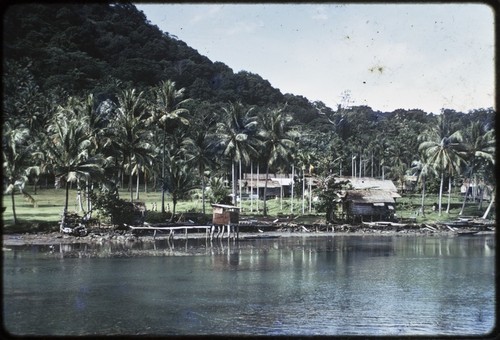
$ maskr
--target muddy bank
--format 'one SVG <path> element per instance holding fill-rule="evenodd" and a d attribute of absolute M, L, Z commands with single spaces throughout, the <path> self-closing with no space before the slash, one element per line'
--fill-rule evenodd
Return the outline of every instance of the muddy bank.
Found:
<path fill-rule="evenodd" d="M 451 228 L 445 225 L 426 225 L 386 226 L 345 225 L 323 226 L 319 225 L 303 226 L 272 226 L 240 229 L 239 240 L 263 237 L 312 237 L 340 235 L 375 235 L 398 236 L 444 236 L 481 235 L 495 233 L 495 226 L 480 227 L 476 226 L 456 228 Z M 90 230 L 88 235 L 82 237 L 69 235 L 58 232 L 48 232 L 13 234 L 3 234 L 3 246 L 31 245 L 78 244 L 101 244 L 110 243 L 133 244 L 138 241 L 143 242 L 153 242 L 157 240 L 165 240 L 170 238 L 170 234 L 157 232 L 155 236 L 152 231 L 138 235 L 129 231 L 107 230 Z M 182 230 L 173 235 L 173 239 L 211 238 L 205 232 L 190 232 L 185 234 Z M 227 239 L 227 233 L 224 237 L 220 236 L 216 239 Z"/>

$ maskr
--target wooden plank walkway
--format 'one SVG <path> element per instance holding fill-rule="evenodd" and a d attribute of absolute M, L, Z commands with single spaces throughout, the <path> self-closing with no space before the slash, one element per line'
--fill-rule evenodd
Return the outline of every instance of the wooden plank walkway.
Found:
<path fill-rule="evenodd" d="M 157 231 L 169 231 L 169 239 L 174 237 L 175 230 L 184 230 L 185 237 L 188 238 L 188 229 L 205 229 L 206 236 L 210 235 L 210 239 L 214 237 L 215 228 L 217 229 L 217 233 L 215 237 L 219 239 L 220 235 L 223 239 L 225 234 L 225 229 L 227 229 L 227 238 L 231 238 L 231 233 L 233 234 L 233 238 L 239 239 L 239 226 L 221 225 L 222 226 L 206 225 L 186 225 L 164 226 L 165 227 L 159 226 L 149 225 L 140 227 L 127 225 L 132 230 L 147 230 L 154 231 L 154 237 L 156 237 Z"/>

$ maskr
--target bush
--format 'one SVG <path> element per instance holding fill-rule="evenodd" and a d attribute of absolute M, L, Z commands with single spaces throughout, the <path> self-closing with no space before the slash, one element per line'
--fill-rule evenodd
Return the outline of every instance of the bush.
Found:
<path fill-rule="evenodd" d="M 92 199 L 94 207 L 99 211 L 99 218 L 102 222 L 108 222 L 115 226 L 121 227 L 125 224 L 132 225 L 142 221 L 134 204 L 119 198 L 117 192 L 108 191 L 106 190 L 97 195 L 92 193 Z M 105 221 L 101 220 L 104 216 Z"/>

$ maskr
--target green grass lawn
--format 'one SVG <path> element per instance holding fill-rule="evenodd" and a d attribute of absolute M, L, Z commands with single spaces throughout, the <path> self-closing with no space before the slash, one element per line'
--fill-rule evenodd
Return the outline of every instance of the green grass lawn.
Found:
<path fill-rule="evenodd" d="M 20 225 L 52 224 L 56 226 L 63 209 L 65 193 L 63 189 L 39 189 L 36 195 L 32 195 L 37 203 L 36 208 L 19 194 L 15 195 L 17 217 Z M 425 201 L 425 216 L 415 214 L 420 208 L 421 195 L 417 194 L 405 196 L 397 199 L 396 210 L 398 218 L 416 218 L 416 223 L 429 223 L 453 219 L 457 217 L 463 204 L 461 198 L 457 196 L 452 196 L 450 213 L 446 215 L 447 196 L 443 197 L 442 208 L 442 216 L 432 209 L 433 204 L 437 202 L 437 195 L 428 195 Z M 268 215 L 273 217 L 280 216 L 288 216 L 292 214 L 290 198 L 286 198 L 281 203 L 279 199 L 271 199 L 267 200 Z M 177 214 L 188 212 L 202 212 L 201 198 L 178 202 L 176 209 Z M 146 203 L 147 210 L 151 210 L 154 201 L 160 211 L 161 207 L 161 192 L 140 192 L 139 201 Z M 242 201 L 242 214 L 257 216 L 262 214 L 263 206 L 263 201 Z M 12 227 L 12 207 L 10 195 L 3 195 L 3 205 L 6 209 L 2 217 L 4 227 Z M 479 203 L 467 202 L 463 216 L 482 216 L 489 203 L 485 201 L 482 205 L 482 209 L 478 209 Z M 314 207 L 310 212 L 307 200 L 304 205 L 304 215 L 301 219 L 317 220 L 325 215 L 314 212 Z M 293 204 L 293 216 L 302 216 L 302 198 L 295 198 Z M 78 212 L 76 196 L 76 190 L 70 190 L 69 211 Z M 172 202 L 170 196 L 166 194 L 166 210 L 172 210 Z M 122 199 L 129 200 L 130 193 L 123 189 L 119 194 Z M 206 214 L 212 215 L 211 205 L 206 202 Z M 494 206 L 489 217 L 495 216 Z"/>

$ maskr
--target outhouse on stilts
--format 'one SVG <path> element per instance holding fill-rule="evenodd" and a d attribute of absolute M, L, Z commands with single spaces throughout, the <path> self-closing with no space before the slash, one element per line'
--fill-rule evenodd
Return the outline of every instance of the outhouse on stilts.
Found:
<path fill-rule="evenodd" d="M 213 236 L 214 228 L 217 227 L 217 238 L 221 233 L 224 238 L 225 227 L 227 227 L 227 237 L 230 238 L 233 232 L 233 238 L 239 239 L 239 214 L 240 208 L 235 206 L 222 204 L 212 204 L 213 212 L 213 218 L 212 223 L 213 227 L 211 233 L 211 237 Z"/>

